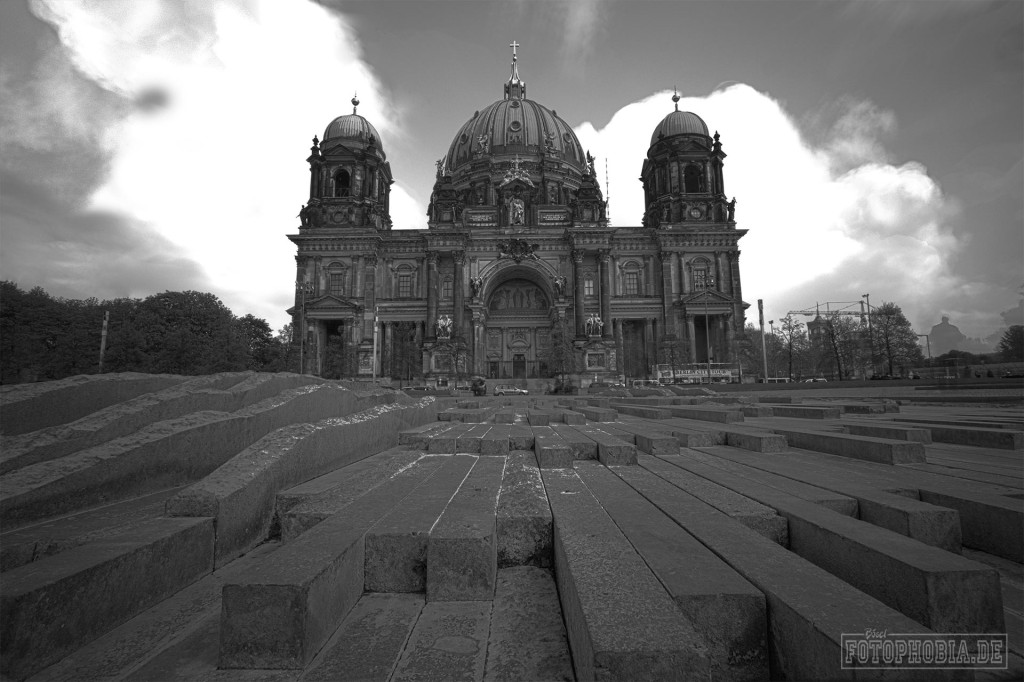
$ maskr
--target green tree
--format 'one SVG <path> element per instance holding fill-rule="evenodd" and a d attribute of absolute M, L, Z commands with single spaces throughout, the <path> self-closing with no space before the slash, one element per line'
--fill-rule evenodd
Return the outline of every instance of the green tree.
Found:
<path fill-rule="evenodd" d="M 887 373 L 891 376 L 902 373 L 906 368 L 924 361 L 916 333 L 898 305 L 890 302 L 886 302 L 872 310 L 872 347 L 874 351 L 873 363 L 876 356 L 887 368 Z"/>
<path fill-rule="evenodd" d="M 679 338 L 676 334 L 668 334 L 661 339 L 659 346 L 659 363 L 668 365 L 671 369 L 673 378 L 675 377 L 677 369 L 681 368 L 687 363 L 689 346 L 687 341 Z"/>
<path fill-rule="evenodd" d="M 780 320 L 781 324 L 779 335 L 782 342 L 787 368 L 787 377 L 795 377 L 794 368 L 799 369 L 809 351 L 809 341 L 806 329 L 802 323 L 792 315 L 788 315 Z"/>
<path fill-rule="evenodd" d="M 863 331 L 859 321 L 852 317 L 843 315 L 838 312 L 828 313 L 824 318 L 824 325 L 827 356 L 832 363 L 836 377 L 840 380 L 849 379 L 854 367 L 861 363 Z"/>
<path fill-rule="evenodd" d="M 557 377 L 561 386 L 566 386 L 570 375 L 579 373 L 582 369 L 581 355 L 573 345 L 573 336 L 565 320 L 561 320 L 553 329 L 551 340 L 551 346 L 548 358 L 548 367 L 550 372 Z"/>
<path fill-rule="evenodd" d="M 1002 361 L 1007 362 L 1011 362 L 1024 361 L 1024 325 L 1011 325 L 1004 333 L 997 346 L 997 350 Z"/>

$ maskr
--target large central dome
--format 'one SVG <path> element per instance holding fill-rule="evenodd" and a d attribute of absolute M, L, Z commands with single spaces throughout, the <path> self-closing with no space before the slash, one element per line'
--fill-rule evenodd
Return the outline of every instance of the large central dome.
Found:
<path fill-rule="evenodd" d="M 552 111 L 532 99 L 509 98 L 495 102 L 478 112 L 461 127 L 451 144 L 446 159 L 447 168 L 453 171 L 477 158 L 485 156 L 518 154 L 522 158 L 552 157 L 565 162 L 582 172 L 585 165 L 585 155 L 579 141 L 569 125 Z"/>
<path fill-rule="evenodd" d="M 562 161 L 582 174 L 586 166 L 586 156 L 572 128 L 553 111 L 534 101 L 525 98 L 525 84 L 519 77 L 514 53 L 510 80 L 504 84 L 504 98 L 475 113 L 459 130 L 450 146 L 445 162 L 446 169 L 453 172 L 477 159 L 495 156 L 508 156 L 517 155 L 525 160 L 544 158 Z"/>

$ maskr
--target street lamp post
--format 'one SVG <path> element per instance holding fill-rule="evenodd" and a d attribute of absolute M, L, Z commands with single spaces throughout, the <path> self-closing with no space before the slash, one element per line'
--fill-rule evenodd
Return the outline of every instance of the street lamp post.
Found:
<path fill-rule="evenodd" d="M 299 351 L 300 355 L 299 360 L 299 373 L 304 375 L 304 351 L 306 343 L 306 333 L 305 308 L 306 296 L 313 293 L 313 283 L 306 281 L 295 281 L 296 292 L 300 294 L 300 317 L 299 332 L 300 346 Z"/>
<path fill-rule="evenodd" d="M 873 337 L 872 316 L 870 302 L 870 294 L 868 293 L 861 296 L 866 300 L 868 327 L 869 355 L 869 359 L 871 366 L 872 373 L 874 374 Z"/>
<path fill-rule="evenodd" d="M 777 371 L 776 364 L 774 361 L 774 349 L 773 347 L 772 360 L 772 377 L 777 376 Z M 774 320 L 769 320 L 770 334 L 773 339 L 773 345 L 775 333 L 774 328 Z"/>
<path fill-rule="evenodd" d="M 708 307 L 708 286 L 714 286 L 714 277 L 706 273 L 702 279 L 702 285 L 704 293 L 704 309 L 705 325 L 706 347 L 707 375 L 709 388 L 712 382 L 711 373 L 711 354 L 710 333 Z"/>

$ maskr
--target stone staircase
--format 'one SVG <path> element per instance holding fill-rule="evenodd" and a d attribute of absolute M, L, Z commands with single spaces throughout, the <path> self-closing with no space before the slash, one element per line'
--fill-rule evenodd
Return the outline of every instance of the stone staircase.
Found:
<path fill-rule="evenodd" d="M 987 446 L 929 442 L 929 418 L 949 430 L 957 420 L 941 407 L 908 408 L 871 400 L 772 402 L 708 397 L 411 399 L 401 394 L 288 375 L 239 374 L 196 379 L 132 379 L 120 390 L 93 380 L 53 389 L 78 408 L 62 408 L 62 421 L 37 416 L 21 403 L 43 404 L 48 391 L 5 391 L 0 487 L 1 638 L 4 679 L 253 680 L 833 679 L 843 677 L 841 635 L 870 628 L 902 633 L 1008 633 L 1009 666 L 982 679 L 1014 679 L 1024 645 L 1024 573 L 1020 546 L 1024 469 L 1006 436 L 984 436 Z M 989 410 L 989 429 L 1014 433 L 1020 409 Z M 964 670 L 929 670 L 927 679 L 964 678 Z M 893 676 L 893 671 L 858 669 L 856 677 Z M 90 413 L 87 395 L 105 390 Z"/>

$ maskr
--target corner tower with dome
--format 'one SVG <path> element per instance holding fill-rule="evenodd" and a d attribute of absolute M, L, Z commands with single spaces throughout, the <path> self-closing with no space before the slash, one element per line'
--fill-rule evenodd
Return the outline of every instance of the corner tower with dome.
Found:
<path fill-rule="evenodd" d="M 697 114 L 674 109 L 655 128 L 641 172 L 646 208 L 635 227 L 611 227 L 593 159 L 557 112 L 527 97 L 514 42 L 511 72 L 500 99 L 471 114 L 438 161 L 424 229 L 391 231 L 388 190 L 393 178 L 377 130 L 356 111 L 333 120 L 311 150 L 309 196 L 301 210 L 299 232 L 288 237 L 298 247 L 295 304 L 290 310 L 304 371 L 328 377 L 371 376 L 445 384 L 474 375 L 540 388 L 567 374 L 580 381 L 675 377 L 738 377 L 738 346 L 744 323 L 737 242 L 745 232 L 735 227 L 735 201 L 725 197 L 722 144 Z"/>

